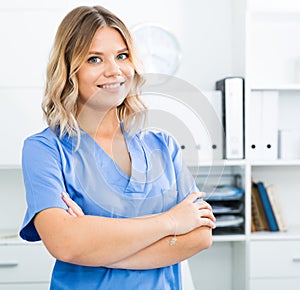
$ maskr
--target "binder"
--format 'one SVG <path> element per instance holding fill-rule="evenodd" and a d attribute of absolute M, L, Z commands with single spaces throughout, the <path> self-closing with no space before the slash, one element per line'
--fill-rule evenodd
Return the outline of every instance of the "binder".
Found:
<path fill-rule="evenodd" d="M 252 91 L 249 100 L 249 115 L 247 127 L 248 135 L 246 139 L 246 158 L 250 160 L 272 160 L 277 159 L 278 155 L 278 105 L 279 95 L 278 91 Z"/>
<path fill-rule="evenodd" d="M 148 107 L 147 120 L 147 125 L 151 128 L 156 128 L 173 136 L 181 147 L 184 161 L 188 165 L 194 166 L 203 161 L 221 160 L 223 157 L 223 136 L 224 134 L 222 126 L 222 97 L 220 91 L 207 91 L 202 93 L 197 91 L 197 95 L 192 96 L 190 101 L 192 104 L 193 98 L 198 102 L 205 102 L 198 105 L 203 107 L 210 106 L 210 111 L 204 116 L 189 104 L 180 99 L 153 93 L 145 93 L 141 96 Z M 204 98 L 199 98 L 200 94 Z"/>
<path fill-rule="evenodd" d="M 199 140 L 200 142 L 197 147 L 199 159 L 202 161 L 210 161 L 212 156 L 214 160 L 219 160 L 223 159 L 223 139 L 224 131 L 222 125 L 222 96 L 220 91 L 202 91 L 203 94 L 207 99 L 211 105 L 213 110 L 215 111 L 215 115 L 209 114 L 206 118 L 206 122 L 205 126 L 199 126 L 198 128 L 199 132 L 201 132 Z M 204 140 L 206 139 L 202 137 L 209 132 L 209 140 Z"/>
<path fill-rule="evenodd" d="M 224 148 L 224 158 L 229 159 L 244 159 L 244 79 L 240 77 L 227 77 L 216 82 L 216 89 L 222 91 L 222 95 L 223 123 L 225 133 Z"/>
<path fill-rule="evenodd" d="M 249 110 L 249 117 L 246 119 L 250 121 L 246 123 L 247 130 L 246 128 L 246 130 L 247 134 L 245 140 L 246 138 L 246 159 L 253 160 L 260 159 L 261 152 L 260 147 L 260 141 L 261 143 L 260 137 L 261 115 L 262 115 L 261 96 L 261 92 L 256 91 L 252 91 L 250 96 L 248 104 Z"/>
<path fill-rule="evenodd" d="M 261 126 L 262 154 L 261 159 L 271 159 L 273 160 L 278 158 L 278 109 L 279 91 L 263 91 L 262 94 L 263 95 L 262 100 L 262 122 Z"/>
<path fill-rule="evenodd" d="M 197 145 L 200 139 L 200 135 L 197 129 L 202 125 L 197 118 L 197 117 L 190 108 L 178 100 L 167 96 L 148 93 L 150 94 L 143 94 L 144 102 L 148 105 L 147 120 L 147 128 L 154 130 L 162 131 L 172 136 L 180 146 L 182 150 L 183 159 L 187 165 L 198 165 L 199 159 Z M 206 132 L 201 132 L 204 140 L 208 140 L 208 136 L 203 134 Z"/>

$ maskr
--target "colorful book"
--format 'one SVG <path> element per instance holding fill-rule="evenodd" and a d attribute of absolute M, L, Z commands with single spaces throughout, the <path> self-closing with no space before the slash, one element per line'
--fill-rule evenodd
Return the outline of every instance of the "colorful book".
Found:
<path fill-rule="evenodd" d="M 279 230 L 280 231 L 287 231 L 287 229 L 285 221 L 279 204 L 278 199 L 276 195 L 275 190 L 273 185 L 268 185 L 266 188 L 267 193 L 273 210 L 274 214 Z"/>
<path fill-rule="evenodd" d="M 264 182 L 258 182 L 257 185 L 258 190 L 260 195 L 263 207 L 268 221 L 270 231 L 279 231 L 279 230 L 272 206 L 269 199 L 266 189 L 263 183 Z"/>
<path fill-rule="evenodd" d="M 253 182 L 252 181 L 251 196 L 251 202 L 252 218 L 254 225 L 254 227 L 252 231 L 269 231 L 269 225 L 260 196 L 257 186 L 258 185 Z"/>

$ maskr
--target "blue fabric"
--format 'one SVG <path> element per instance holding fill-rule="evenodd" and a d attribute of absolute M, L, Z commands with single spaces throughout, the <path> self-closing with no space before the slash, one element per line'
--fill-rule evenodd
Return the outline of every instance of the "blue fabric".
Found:
<path fill-rule="evenodd" d="M 131 217 L 162 212 L 167 210 L 176 204 L 191 192 L 197 190 L 193 179 L 187 168 L 183 165 L 181 152 L 176 142 L 169 136 L 163 133 L 149 132 L 132 136 L 123 131 L 132 163 L 132 173 L 130 177 L 113 161 L 89 135 L 83 133 L 79 148 L 75 150 L 77 139 L 66 135 L 60 140 L 51 129 L 47 128 L 43 131 L 28 138 L 24 142 L 22 159 L 23 173 L 28 207 L 20 233 L 21 238 L 30 241 L 38 241 L 40 238 L 34 226 L 33 219 L 38 212 L 47 208 L 57 207 L 67 209 L 61 198 L 61 192 L 68 192 L 70 196 L 83 210 L 85 214 L 112 217 Z M 144 290 L 163 289 L 181 289 L 180 264 L 152 270 L 133 270 L 111 269 L 103 267 L 89 267 L 71 264 L 60 261 L 56 261 L 52 274 L 51 289 L 84 289 L 127 290 L 140 289 Z"/>

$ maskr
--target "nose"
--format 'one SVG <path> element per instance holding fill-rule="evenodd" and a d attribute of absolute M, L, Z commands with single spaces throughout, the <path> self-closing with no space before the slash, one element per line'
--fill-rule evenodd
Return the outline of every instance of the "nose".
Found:
<path fill-rule="evenodd" d="M 113 59 L 111 60 L 109 60 L 106 62 L 104 74 L 107 77 L 116 76 L 121 74 L 121 70 L 120 67 L 117 62 Z"/>

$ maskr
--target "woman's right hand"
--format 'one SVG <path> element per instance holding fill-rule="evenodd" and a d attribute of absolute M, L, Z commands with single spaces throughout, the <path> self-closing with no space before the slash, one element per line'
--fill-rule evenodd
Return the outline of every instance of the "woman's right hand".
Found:
<path fill-rule="evenodd" d="M 173 224 L 173 234 L 179 235 L 187 233 L 199 227 L 204 226 L 211 228 L 215 228 L 215 218 L 213 214 L 211 206 L 201 198 L 205 197 L 205 193 L 201 192 L 191 192 L 185 199 L 175 206 L 163 214 L 168 216 L 170 220 Z"/>

